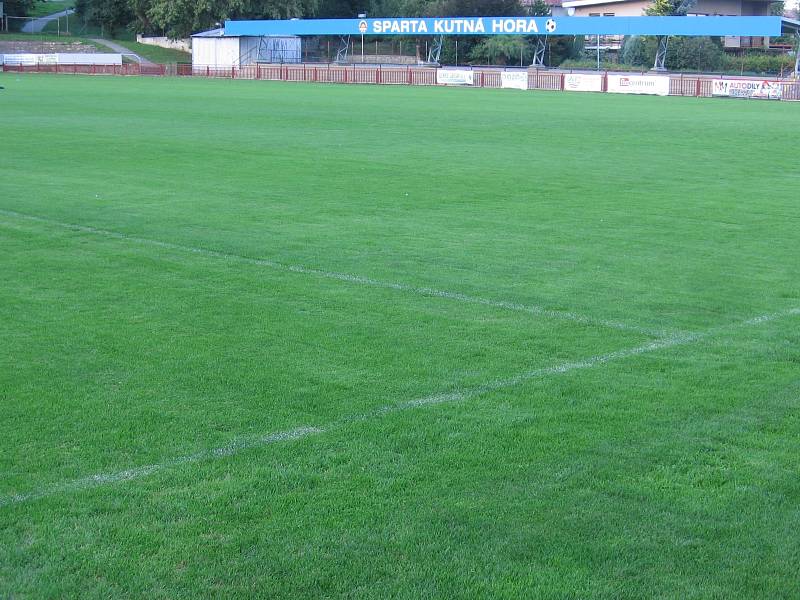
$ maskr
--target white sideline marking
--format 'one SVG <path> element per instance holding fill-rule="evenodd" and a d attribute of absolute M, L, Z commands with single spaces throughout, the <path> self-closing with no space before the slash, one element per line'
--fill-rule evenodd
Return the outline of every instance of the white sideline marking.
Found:
<path fill-rule="evenodd" d="M 180 465 L 222 457 L 232 456 L 244 450 L 278 442 L 293 440 L 312 435 L 323 433 L 323 430 L 315 427 L 300 427 L 292 430 L 274 433 L 253 438 L 238 438 L 221 447 L 202 451 L 193 454 L 175 458 L 163 462 L 110 473 L 100 473 L 83 478 L 60 483 L 31 492 L 0 498 L 0 506 L 30 502 L 44 497 L 62 493 L 77 491 L 89 488 L 142 478 L 159 471 Z"/>
<path fill-rule="evenodd" d="M 379 288 L 394 290 L 427 297 L 433 297 L 502 309 L 527 313 L 533 315 L 639 333 L 651 337 L 669 337 L 682 334 L 663 330 L 656 330 L 612 320 L 598 319 L 572 312 L 548 309 L 538 306 L 499 300 L 495 300 L 453 292 L 378 280 L 363 276 L 317 269 L 300 265 L 292 265 L 281 263 L 267 259 L 255 258 L 198 247 L 193 247 L 96 228 L 89 226 L 72 224 L 9 210 L 0 209 L 0 214 L 9 217 L 29 220 L 76 231 L 175 250 L 265 267 L 276 270 L 315 276 L 323 278 Z"/>
<path fill-rule="evenodd" d="M 614 361 L 695 342 L 726 330 L 734 330 L 766 323 L 787 317 L 800 315 L 800 307 L 766 314 L 737 323 L 715 327 L 705 332 L 653 341 L 636 347 L 615 351 L 581 360 L 533 370 L 504 379 L 500 379 L 471 389 L 429 396 L 378 409 L 378 413 L 391 412 L 407 408 L 465 400 L 505 388 L 512 387 L 529 380 L 566 373 L 577 370 L 586 369 Z"/>
<path fill-rule="evenodd" d="M 234 438 L 224 446 L 169 460 L 164 462 L 111 473 L 97 474 L 84 478 L 56 484 L 39 490 L 0 498 L 0 507 L 15 504 L 25 503 L 56 494 L 82 490 L 88 488 L 141 478 L 162 470 L 179 465 L 234 455 L 244 450 L 282 441 L 297 439 L 318 434 L 352 423 L 377 419 L 389 414 L 405 410 L 467 400 L 494 391 L 515 386 L 529 380 L 568 373 L 573 371 L 591 368 L 614 361 L 687 344 L 710 337 L 716 333 L 753 326 L 787 317 L 800 315 L 800 307 L 763 315 L 729 325 L 717 327 L 706 332 L 689 335 L 683 337 L 658 340 L 638 346 L 522 373 L 509 378 L 496 380 L 483 385 L 463 390 L 438 394 L 380 407 L 371 412 L 343 417 L 324 428 L 312 427 L 302 427 L 287 431 L 273 433 L 254 438 Z"/>
<path fill-rule="evenodd" d="M 775 320 L 782 317 L 800 315 L 800 307 L 789 309 L 783 312 L 763 315 L 753 318 L 743 322 L 743 326 L 756 325 Z"/>

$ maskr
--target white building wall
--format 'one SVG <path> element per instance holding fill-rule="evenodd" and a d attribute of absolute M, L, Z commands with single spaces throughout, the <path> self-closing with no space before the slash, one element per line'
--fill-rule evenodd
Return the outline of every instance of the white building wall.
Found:
<path fill-rule="evenodd" d="M 239 43 L 239 38 L 235 37 L 224 38 L 222 37 L 195 37 L 192 41 L 192 62 L 194 66 L 208 66 L 221 68 L 225 68 L 235 66 L 239 66 L 240 50 Z"/>
<path fill-rule="evenodd" d="M 567 9 L 572 8 L 576 17 L 588 17 L 612 16 L 617 17 L 642 16 L 652 4 L 651 0 L 610 0 L 606 2 L 587 2 L 583 0 L 564 0 L 563 7 Z M 696 4 L 688 11 L 691 16 L 767 16 L 769 12 L 770 1 L 766 0 L 747 1 L 743 0 L 698 0 Z M 769 38 L 751 37 L 725 36 L 724 41 L 725 48 L 754 47 L 769 45 Z M 587 36 L 587 42 L 591 42 L 594 36 Z M 615 36 L 604 36 L 610 38 Z"/>
<path fill-rule="evenodd" d="M 255 63 L 257 59 L 260 38 L 256 37 L 240 37 L 240 62 L 242 65 Z"/>
<path fill-rule="evenodd" d="M 137 42 L 169 49 L 174 49 L 186 52 L 191 52 L 191 39 L 181 39 L 175 40 L 165 37 L 147 37 L 137 33 Z"/>
<path fill-rule="evenodd" d="M 301 48 L 301 38 L 297 36 L 267 36 L 263 38 L 246 36 L 240 38 L 240 60 L 242 65 L 258 62 L 289 63 L 300 63 L 302 59 Z"/>

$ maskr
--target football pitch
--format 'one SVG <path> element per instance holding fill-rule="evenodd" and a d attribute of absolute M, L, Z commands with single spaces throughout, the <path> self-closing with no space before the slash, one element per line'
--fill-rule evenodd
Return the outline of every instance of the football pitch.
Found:
<path fill-rule="evenodd" d="M 800 587 L 800 181 L 796 148 L 800 106 L 791 103 L 460 89 L 294 84 L 245 81 L 0 74 L 0 427 L 0 598 L 76 597 L 625 598 L 797 598 Z"/>

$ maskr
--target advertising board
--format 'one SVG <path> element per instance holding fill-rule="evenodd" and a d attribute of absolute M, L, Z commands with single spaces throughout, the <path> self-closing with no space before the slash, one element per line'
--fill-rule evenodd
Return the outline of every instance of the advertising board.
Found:
<path fill-rule="evenodd" d="M 469 70 L 443 69 L 437 69 L 436 74 L 437 84 L 442 85 L 473 85 L 473 71 Z"/>
<path fill-rule="evenodd" d="M 527 71 L 503 71 L 501 74 L 501 87 L 504 88 L 528 90 L 528 75 Z"/>
<path fill-rule="evenodd" d="M 741 98 L 772 99 L 782 99 L 783 86 L 780 82 L 763 80 L 713 80 L 713 87 L 712 92 L 714 96 L 721 96 Z"/>
<path fill-rule="evenodd" d="M 564 78 L 564 89 L 568 91 L 591 92 L 602 92 L 602 75 L 596 74 L 566 74 Z"/>
<path fill-rule="evenodd" d="M 669 95 L 669 77 L 665 76 L 635 75 L 608 75 L 608 87 L 607 91 L 611 93 L 634 94 L 642 94 L 666 96 Z"/>

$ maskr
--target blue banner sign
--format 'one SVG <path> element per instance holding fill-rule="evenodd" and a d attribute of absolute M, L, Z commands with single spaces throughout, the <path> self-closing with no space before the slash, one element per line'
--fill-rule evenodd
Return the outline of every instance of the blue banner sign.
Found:
<path fill-rule="evenodd" d="M 405 36 L 426 35 L 662 35 L 689 36 L 779 36 L 781 32 L 781 17 L 651 17 L 495 17 L 425 18 L 347 19 L 271 20 L 225 21 L 225 36 L 299 35 L 304 36 L 329 35 L 401 35 Z"/>

